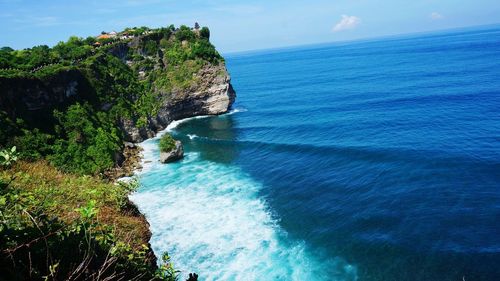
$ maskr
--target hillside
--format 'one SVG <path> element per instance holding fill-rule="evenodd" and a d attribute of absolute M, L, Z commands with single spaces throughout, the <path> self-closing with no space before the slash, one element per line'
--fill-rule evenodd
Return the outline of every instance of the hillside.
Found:
<path fill-rule="evenodd" d="M 169 265 L 159 270 L 148 244 L 149 234 L 147 223 L 128 200 L 127 195 L 134 187 L 110 183 L 110 179 L 129 174 L 139 150 L 131 142 L 138 142 L 150 137 L 174 120 L 197 115 L 220 114 L 228 111 L 236 98 L 223 59 L 209 41 L 210 31 L 206 27 L 199 29 L 169 27 L 156 29 L 135 28 L 84 39 L 74 37 L 53 47 L 39 46 L 23 50 L 15 50 L 5 47 L 0 50 L 0 150 L 5 154 L 0 159 L 0 207 L 1 225 L 0 229 L 2 257 L 0 267 L 9 279 L 19 280 L 47 278 L 53 280 L 112 279 L 170 279 L 174 271 Z M 6 161 L 9 156 L 19 161 Z M 80 253 L 69 258 L 72 253 Z"/>
<path fill-rule="evenodd" d="M 226 112 L 233 102 L 235 96 L 222 58 L 209 41 L 209 31 L 202 32 L 183 26 L 177 29 L 172 26 L 166 28 L 154 29 L 126 39 L 107 39 L 100 45 L 90 38 L 84 40 L 74 37 L 51 48 L 40 46 L 25 50 L 14 51 L 4 47 L 0 53 L 0 123 L 0 146 L 17 146 L 23 156 L 32 160 L 47 157 L 56 166 L 67 171 L 88 174 L 100 174 L 123 160 L 120 152 L 123 148 L 123 141 L 137 142 L 154 135 L 156 131 L 163 128 L 173 120 L 201 114 L 218 114 Z"/>

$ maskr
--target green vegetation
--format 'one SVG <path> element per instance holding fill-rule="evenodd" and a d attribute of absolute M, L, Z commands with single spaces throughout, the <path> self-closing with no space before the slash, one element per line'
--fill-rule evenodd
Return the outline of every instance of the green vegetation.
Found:
<path fill-rule="evenodd" d="M 223 59 L 209 41 L 210 31 L 205 27 L 194 31 L 184 25 L 177 29 L 173 26 L 153 30 L 145 27 L 127 29 L 119 34 L 129 36 L 125 39 L 113 38 L 98 39 L 93 37 L 83 38 L 74 37 L 51 48 L 44 45 L 18 51 L 7 47 L 0 49 L 0 249 L 0 273 L 9 280 L 120 280 L 174 280 L 176 274 L 166 254 L 161 267 L 157 269 L 148 245 L 149 233 L 145 221 L 128 201 L 127 196 L 135 186 L 122 184 L 116 185 L 107 182 L 102 176 L 116 165 L 123 147 L 124 135 L 120 127 L 122 120 L 132 120 L 137 127 L 147 126 L 150 119 L 156 115 L 161 105 L 175 94 L 199 83 L 197 74 L 204 66 L 222 63 Z M 29 110 L 24 102 L 38 96 L 29 94 L 47 88 L 40 99 L 47 100 Z M 165 135 L 160 142 L 161 150 L 169 150 L 176 145 L 171 135 Z"/>
<path fill-rule="evenodd" d="M 5 166 L 0 171 L 0 258 L 0 271 L 6 280 L 131 280 L 135 278 L 143 280 L 175 280 L 175 273 L 166 255 L 165 265 L 156 270 L 148 244 L 148 230 L 143 218 L 137 215 L 127 197 L 128 193 L 135 188 L 136 184 L 110 184 L 94 177 L 69 175 L 52 168 L 43 160 L 35 163 L 20 162 Z"/>
<path fill-rule="evenodd" d="M 89 56 L 92 52 L 93 48 L 88 40 L 84 40 L 77 37 L 70 37 L 67 42 L 60 42 L 52 48 L 45 45 L 37 46 L 29 49 L 19 50 L 14 50 L 8 47 L 4 47 L 0 49 L 0 68 L 13 68 L 26 71 L 29 71 L 37 67 L 48 64 L 57 63 L 61 64 L 70 63 L 75 60 Z"/>
<path fill-rule="evenodd" d="M 159 142 L 159 145 L 160 151 L 164 152 L 168 152 L 174 149 L 175 147 L 175 140 L 170 134 L 166 133 L 161 138 Z"/>
<path fill-rule="evenodd" d="M 201 38 L 203 38 L 207 40 L 211 39 L 210 38 L 210 31 L 208 27 L 204 27 L 200 30 L 200 34 Z"/>
<path fill-rule="evenodd" d="M 13 162 L 17 161 L 18 157 L 17 149 L 15 146 L 10 149 L 5 149 L 0 151 L 0 165 L 6 167 L 7 167 L 11 166 Z"/>
<path fill-rule="evenodd" d="M 199 82 L 196 75 L 206 64 L 217 64 L 224 61 L 209 41 L 209 30 L 205 27 L 195 32 L 185 25 L 177 29 L 172 25 L 166 28 L 152 29 L 145 27 L 127 29 L 121 33 L 137 36 L 132 46 L 113 38 L 113 44 L 98 48 L 92 46 L 96 41 L 94 37 L 85 38 L 72 37 L 66 42 L 61 42 L 52 48 L 45 46 L 39 46 L 23 50 L 15 50 L 5 47 L 0 50 L 0 68 L 9 68 L 10 70 L 0 70 L 0 87 L 4 88 L 2 83 L 8 84 L 11 79 L 25 79 L 30 82 L 39 81 L 44 84 L 48 81 L 60 79 L 72 71 L 80 75 L 78 83 L 83 89 L 85 97 L 63 108 L 55 108 L 50 112 L 32 119 L 42 119 L 47 121 L 42 126 L 0 106 L 0 147 L 17 146 L 22 151 L 20 158 L 31 161 L 46 158 L 55 166 L 67 172 L 96 175 L 101 174 L 115 165 L 117 153 L 122 149 L 123 134 L 118 128 L 119 121 L 125 118 L 135 120 L 135 124 L 140 127 L 147 126 L 149 119 L 157 114 L 160 105 L 174 92 L 182 91 L 194 86 Z M 117 57 L 113 51 L 117 48 L 123 48 L 127 50 L 125 57 Z M 131 65 L 124 63 L 126 59 Z"/>
<path fill-rule="evenodd" d="M 56 140 L 52 148 L 54 153 L 48 157 L 55 165 L 69 171 L 76 172 L 80 174 L 96 174 L 106 169 L 111 168 L 114 164 L 114 153 L 120 149 L 120 139 L 118 129 L 110 123 L 105 121 L 108 116 L 100 112 L 94 113 L 89 106 L 83 106 L 78 103 L 69 107 L 65 114 L 57 111 L 54 114 L 60 125 L 56 127 L 58 135 L 64 137 Z"/>
<path fill-rule="evenodd" d="M 141 27 L 125 28 L 124 32 L 131 35 L 138 36 L 142 35 L 143 33 L 150 30 L 148 27 L 144 26 Z"/>

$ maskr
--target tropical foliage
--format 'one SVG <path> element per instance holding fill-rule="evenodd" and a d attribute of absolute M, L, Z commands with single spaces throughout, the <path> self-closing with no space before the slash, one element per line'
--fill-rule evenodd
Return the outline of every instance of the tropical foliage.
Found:
<path fill-rule="evenodd" d="M 155 29 L 141 27 L 129 28 L 120 33 L 135 36 L 125 40 L 70 37 L 68 41 L 58 43 L 52 48 L 44 45 L 18 51 L 6 47 L 0 49 L 0 91 L 7 96 L 7 88 L 22 84 L 36 83 L 45 86 L 72 76 L 78 84 L 78 94 L 62 103 L 33 114 L 5 103 L 6 99 L 0 99 L 0 252 L 0 266 L 1 278 L 15 280 L 175 280 L 176 273 L 167 254 L 163 256 L 161 265 L 158 270 L 149 246 L 147 225 L 127 199 L 127 195 L 134 189 L 133 185 L 109 183 L 101 176 L 116 164 L 123 148 L 124 136 L 119 124 L 125 119 L 133 120 L 137 127 L 146 126 L 172 92 L 189 88 L 197 83 L 197 74 L 204 66 L 224 62 L 209 40 L 210 34 L 208 28 L 192 30 L 184 25 L 179 28 L 169 27 Z M 171 149 L 176 143 L 170 135 L 165 135 L 159 143 L 163 150 Z M 24 90 L 15 95 L 28 95 Z"/>
<path fill-rule="evenodd" d="M 113 185 L 91 177 L 71 175 L 59 172 L 42 161 L 35 163 L 12 163 L 11 168 L 0 171 L 0 269 L 2 279 L 9 280 L 174 280 L 176 272 L 167 264 L 156 270 L 148 243 L 145 226 L 142 218 L 136 215 L 127 198 L 128 193 L 136 187 L 135 183 Z"/>
<path fill-rule="evenodd" d="M 0 50 L 0 79 L 5 79 L 1 83 L 9 83 L 10 79 L 26 79 L 43 83 L 58 79 L 71 71 L 80 74 L 82 98 L 64 108 L 55 108 L 50 116 L 39 116 L 46 121 L 42 127 L 27 120 L 21 115 L 15 115 L 0 107 L 0 147 L 17 146 L 21 151 L 20 158 L 27 160 L 36 160 L 46 158 L 54 165 L 65 171 L 83 174 L 100 174 L 114 166 L 119 152 L 122 148 L 123 134 L 118 128 L 119 122 L 124 118 L 135 120 L 135 124 L 140 127 L 147 126 L 148 120 L 156 115 L 160 107 L 170 96 L 170 92 L 188 89 L 199 82 L 197 74 L 206 64 L 217 64 L 224 60 L 209 41 L 209 30 L 205 27 L 200 30 L 193 30 L 185 25 L 177 28 L 172 25 L 166 28 L 152 29 L 145 27 L 125 29 L 122 33 L 137 36 L 131 44 L 114 40 L 112 44 L 98 48 L 93 46 L 97 39 L 90 37 L 85 39 L 74 37 L 53 47 L 39 46 L 23 50 L 15 50 L 5 47 Z"/>
<path fill-rule="evenodd" d="M 18 157 L 18 154 L 16 150 L 16 147 L 15 146 L 10 149 L 5 149 L 0 151 L 0 165 L 5 167 L 9 167 L 13 162 L 17 161 Z"/>
<path fill-rule="evenodd" d="M 159 142 L 159 145 L 160 151 L 164 152 L 168 152 L 174 149 L 175 147 L 175 140 L 170 134 L 166 133 L 161 138 Z"/>

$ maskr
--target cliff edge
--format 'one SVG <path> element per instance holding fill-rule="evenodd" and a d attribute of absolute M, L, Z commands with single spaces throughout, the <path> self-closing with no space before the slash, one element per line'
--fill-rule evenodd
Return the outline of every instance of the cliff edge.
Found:
<path fill-rule="evenodd" d="M 119 33 L 107 33 L 85 39 L 74 37 L 53 47 L 39 46 L 18 51 L 7 47 L 0 48 L 0 156 L 0 207 L 0 211 L 6 218 L 6 223 L 0 228 L 1 246 L 0 270 L 11 280 L 43 279 L 62 280 L 84 279 L 129 280 L 176 280 L 176 272 L 171 264 L 167 253 L 162 253 L 162 265 L 157 267 L 155 257 L 148 242 L 150 237 L 147 221 L 128 200 L 128 195 L 137 185 L 112 183 L 113 178 L 125 175 L 137 164 L 139 150 L 132 142 L 139 142 L 153 136 L 174 120 L 200 115 L 215 115 L 227 112 L 235 101 L 235 95 L 224 60 L 209 41 L 210 33 L 208 28 L 170 27 L 160 28 L 129 28 Z"/>
<path fill-rule="evenodd" d="M 24 50 L 0 49 L 0 146 L 18 146 L 23 153 L 33 158 L 48 157 L 51 163 L 67 171 L 88 174 L 97 174 L 121 165 L 124 160 L 125 142 L 139 142 L 154 136 L 156 132 L 163 129 L 174 120 L 200 115 L 215 115 L 227 112 L 234 102 L 236 96 L 224 60 L 210 42 L 208 28 L 194 29 L 183 26 L 176 28 L 144 29 L 132 36 L 129 29 L 111 39 L 107 37 L 100 41 L 91 37 L 84 39 L 74 37 L 51 48 L 40 46 Z"/>
<path fill-rule="evenodd" d="M 164 99 L 155 115 L 147 118 L 147 125 L 141 127 L 137 125 L 137 119 L 122 118 L 120 121 L 120 126 L 125 134 L 125 140 L 132 142 L 140 142 L 148 138 L 154 137 L 157 132 L 166 128 L 172 121 L 195 116 L 206 115 L 217 115 L 227 113 L 230 109 L 236 98 L 236 94 L 231 84 L 229 75 L 223 62 L 218 65 L 208 65 L 199 70 L 195 75 L 197 82 L 186 89 L 175 89 L 166 95 L 160 92 L 159 95 L 169 97 Z"/>

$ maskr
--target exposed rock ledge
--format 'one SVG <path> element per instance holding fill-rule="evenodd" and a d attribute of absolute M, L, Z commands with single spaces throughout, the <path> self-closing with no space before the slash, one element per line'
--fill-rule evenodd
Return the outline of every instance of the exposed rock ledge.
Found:
<path fill-rule="evenodd" d="M 198 74 L 198 84 L 188 89 L 174 91 L 168 99 L 163 103 L 155 117 L 149 118 L 148 123 L 146 127 L 138 128 L 135 124 L 134 120 L 126 119 L 122 119 L 120 125 L 125 134 L 125 140 L 133 142 L 140 142 L 146 139 L 153 137 L 157 132 L 167 127 L 172 121 L 195 116 L 204 115 L 216 115 L 226 113 L 235 101 L 236 95 L 234 90 L 230 82 L 230 77 L 223 63 L 216 65 L 210 65 L 203 68 Z"/>

